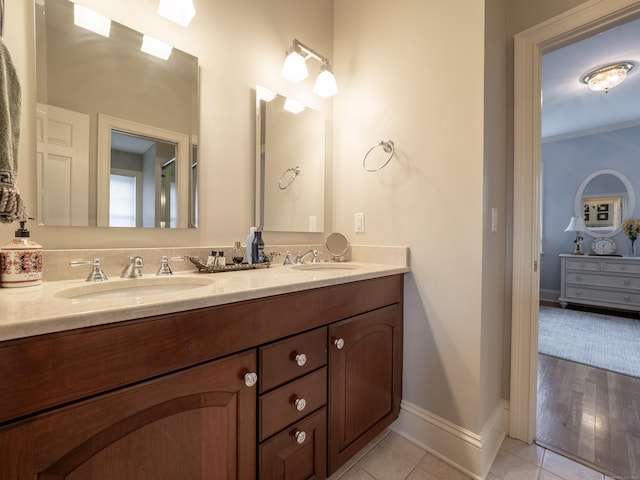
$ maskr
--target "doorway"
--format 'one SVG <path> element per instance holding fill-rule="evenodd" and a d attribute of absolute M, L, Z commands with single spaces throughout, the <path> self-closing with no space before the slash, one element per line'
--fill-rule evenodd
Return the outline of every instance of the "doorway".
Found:
<path fill-rule="evenodd" d="M 540 95 L 542 91 L 541 78 L 541 61 L 543 53 L 562 47 L 575 41 L 611 28 L 640 15 L 640 2 L 628 0 L 590 1 L 550 20 L 516 35 L 514 49 L 515 64 L 514 87 L 514 214 L 513 253 L 512 337 L 510 419 L 510 436 L 531 444 L 535 436 L 537 398 L 538 344 L 537 336 L 540 277 L 540 221 L 541 119 Z"/>

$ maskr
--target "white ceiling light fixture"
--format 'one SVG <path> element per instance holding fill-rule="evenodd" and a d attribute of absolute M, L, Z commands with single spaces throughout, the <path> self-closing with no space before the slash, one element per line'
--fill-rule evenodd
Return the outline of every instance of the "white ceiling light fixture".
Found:
<path fill-rule="evenodd" d="M 612 88 L 620 84 L 626 79 L 627 75 L 635 65 L 629 62 L 618 62 L 598 68 L 590 72 L 583 77 L 582 76 L 581 82 L 589 86 L 590 89 L 594 91 L 603 91 L 606 93 Z"/>
<path fill-rule="evenodd" d="M 172 52 L 173 47 L 153 37 L 144 34 L 142 44 L 141 51 L 166 61 L 170 56 Z"/>
<path fill-rule="evenodd" d="M 93 32 L 108 38 L 110 33 L 111 20 L 108 18 L 86 7 L 74 3 L 74 24 Z"/>
<path fill-rule="evenodd" d="M 195 15 L 196 12 L 192 0 L 160 0 L 160 1 L 157 11 L 158 15 L 162 16 L 174 22 L 183 27 L 187 27 Z"/>
<path fill-rule="evenodd" d="M 335 95 L 338 91 L 337 84 L 328 59 L 303 44 L 298 40 L 294 38 L 292 46 L 289 50 L 282 69 L 281 75 L 288 80 L 294 83 L 298 83 L 308 77 L 308 70 L 305 62 L 310 58 L 314 58 L 322 64 L 321 70 L 316 80 L 313 91 L 317 94 L 325 98 Z"/>

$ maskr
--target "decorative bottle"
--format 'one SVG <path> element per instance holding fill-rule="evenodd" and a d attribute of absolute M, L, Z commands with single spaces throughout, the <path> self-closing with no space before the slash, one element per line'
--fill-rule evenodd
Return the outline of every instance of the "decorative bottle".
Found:
<path fill-rule="evenodd" d="M 262 231 L 256 230 L 252 245 L 252 259 L 253 263 L 264 263 L 264 242 L 261 235 Z"/>
<path fill-rule="evenodd" d="M 249 235 L 247 236 L 246 245 L 247 263 L 250 264 L 254 263 L 254 259 L 252 258 L 253 248 L 252 249 L 253 242 L 255 237 L 256 227 L 252 227 L 251 226 Z"/>
<path fill-rule="evenodd" d="M 232 259 L 234 264 L 242 264 L 242 263 L 244 259 L 244 252 L 241 246 L 241 245 L 240 241 L 235 241 L 235 243 L 234 247 L 232 251 Z"/>
<path fill-rule="evenodd" d="M 26 221 L 20 221 L 20 226 L 15 232 L 15 238 L 2 246 L 0 260 L 0 269 L 1 283 L 2 287 L 19 287 L 39 285 L 42 283 L 43 267 L 42 246 L 29 238 L 30 234 L 25 225 Z"/>

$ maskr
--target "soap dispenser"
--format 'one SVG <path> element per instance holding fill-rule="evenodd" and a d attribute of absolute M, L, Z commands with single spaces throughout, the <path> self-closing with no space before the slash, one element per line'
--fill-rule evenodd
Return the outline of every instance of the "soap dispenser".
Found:
<path fill-rule="evenodd" d="M 20 226 L 15 232 L 15 238 L 2 246 L 0 260 L 0 282 L 2 287 L 19 287 L 39 285 L 42 283 L 43 269 L 42 246 L 30 239 L 30 234 L 25 225 L 27 221 L 20 221 Z"/>

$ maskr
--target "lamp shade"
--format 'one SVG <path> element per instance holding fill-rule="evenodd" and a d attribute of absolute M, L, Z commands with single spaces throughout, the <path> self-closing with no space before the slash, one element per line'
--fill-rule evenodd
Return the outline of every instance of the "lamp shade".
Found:
<path fill-rule="evenodd" d="M 196 12 L 192 0 L 160 0 L 159 6 L 157 11 L 158 15 L 162 16 L 174 22 L 183 27 L 187 27 L 190 22 L 195 15 Z"/>
<path fill-rule="evenodd" d="M 332 72 L 327 69 L 323 69 L 319 74 L 316 80 L 313 91 L 316 94 L 324 98 L 330 97 L 336 94 L 338 90 L 336 82 L 335 77 Z"/>
<path fill-rule="evenodd" d="M 74 24 L 108 38 L 110 33 L 111 20 L 107 17 L 103 16 L 88 8 L 74 3 Z"/>
<path fill-rule="evenodd" d="M 282 77 L 294 83 L 298 83 L 308 77 L 308 71 L 305 59 L 301 54 L 295 51 L 293 51 L 287 55 L 281 73 Z"/>
<path fill-rule="evenodd" d="M 582 217 L 580 216 L 573 216 L 575 217 L 571 217 L 571 219 L 568 225 L 565 230 L 567 232 L 580 232 L 585 231 L 588 229 L 587 228 Z"/>

